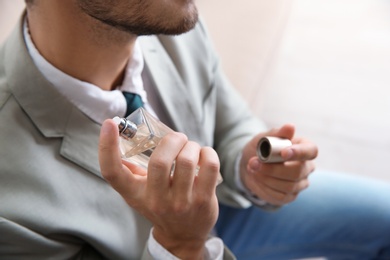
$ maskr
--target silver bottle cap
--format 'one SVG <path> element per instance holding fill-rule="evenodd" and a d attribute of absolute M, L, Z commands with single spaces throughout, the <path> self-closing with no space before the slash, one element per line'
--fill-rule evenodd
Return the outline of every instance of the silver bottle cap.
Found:
<path fill-rule="evenodd" d="M 284 160 L 281 156 L 281 150 L 282 150 L 287 147 L 292 145 L 291 141 L 287 139 L 282 139 L 282 138 L 266 136 L 266 137 L 261 138 L 257 146 L 257 153 L 260 160 L 265 163 L 279 163 L 284 161 Z"/>
<path fill-rule="evenodd" d="M 126 138 L 133 138 L 137 132 L 137 127 L 134 123 L 130 121 L 125 118 L 121 118 L 116 116 L 116 117 L 113 118 L 114 122 L 118 125 L 118 128 L 120 135 Z"/>

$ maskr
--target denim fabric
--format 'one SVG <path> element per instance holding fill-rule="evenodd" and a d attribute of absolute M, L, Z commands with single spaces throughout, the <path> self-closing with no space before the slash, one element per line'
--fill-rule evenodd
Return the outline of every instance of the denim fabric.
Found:
<path fill-rule="evenodd" d="M 236 255 L 238 259 L 291 259 L 322 256 L 328 259 L 351 259 L 355 260 L 364 259 L 390 259 L 390 182 L 378 181 L 349 175 L 323 171 L 316 171 L 310 178 L 311 186 L 301 193 L 296 201 L 285 206 L 275 212 L 267 212 L 255 207 L 247 209 L 238 209 L 220 205 L 220 214 L 216 227 L 216 232 Z"/>

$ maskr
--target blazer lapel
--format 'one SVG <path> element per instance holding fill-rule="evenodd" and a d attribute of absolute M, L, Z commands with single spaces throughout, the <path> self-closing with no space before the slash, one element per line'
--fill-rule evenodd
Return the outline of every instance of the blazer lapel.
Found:
<path fill-rule="evenodd" d="M 81 111 L 76 108 L 73 108 L 69 116 L 67 125 L 64 132 L 64 136 L 60 152 L 62 156 L 100 177 L 102 177 L 98 159 L 98 145 L 99 141 L 100 125 L 87 118 Z"/>
<path fill-rule="evenodd" d="M 3 56 L 5 54 L 5 71 L 9 85 L 11 91 L 20 105 L 36 127 L 46 138 L 63 138 L 62 146 L 60 151 L 61 155 L 87 170 L 101 177 L 98 159 L 98 139 L 100 126 L 92 121 L 76 108 L 53 87 L 43 76 L 36 67 L 30 56 L 24 43 L 23 30 L 23 16 L 17 27 L 5 44 Z"/>

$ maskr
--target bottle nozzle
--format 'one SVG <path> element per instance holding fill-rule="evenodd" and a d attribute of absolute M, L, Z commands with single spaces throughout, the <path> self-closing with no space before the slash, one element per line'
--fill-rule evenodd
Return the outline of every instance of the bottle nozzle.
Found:
<path fill-rule="evenodd" d="M 125 118 L 121 118 L 117 116 L 113 118 L 113 120 L 118 126 L 118 128 L 120 135 L 126 138 L 133 138 L 137 132 L 137 127 L 134 123 L 130 121 Z"/>

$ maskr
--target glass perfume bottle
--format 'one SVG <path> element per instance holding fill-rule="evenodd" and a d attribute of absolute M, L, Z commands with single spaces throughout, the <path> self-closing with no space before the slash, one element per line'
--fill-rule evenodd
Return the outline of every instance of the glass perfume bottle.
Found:
<path fill-rule="evenodd" d="M 147 168 L 149 160 L 151 154 L 162 138 L 164 136 L 170 132 L 174 132 L 170 128 L 154 117 L 142 107 L 136 110 L 126 118 L 115 117 L 113 120 L 117 124 L 121 138 L 120 139 L 120 150 L 122 158 L 137 165 Z"/>
<path fill-rule="evenodd" d="M 167 134 L 174 131 L 153 116 L 142 107 L 136 110 L 126 118 L 115 117 L 113 120 L 118 126 L 119 133 L 121 137 L 119 146 L 122 158 L 141 167 L 147 168 L 150 157 L 155 148 L 163 137 Z M 217 183 L 218 185 L 224 180 L 219 172 Z M 174 162 L 170 173 L 173 174 L 175 166 L 175 162 Z M 196 169 L 197 174 L 199 170 L 199 165 Z"/>

